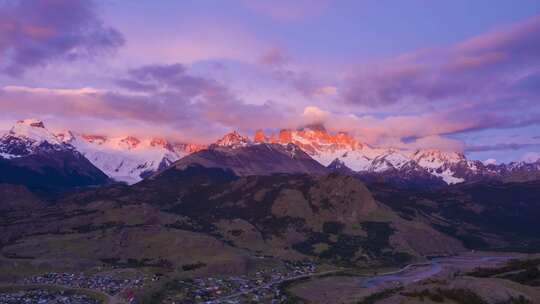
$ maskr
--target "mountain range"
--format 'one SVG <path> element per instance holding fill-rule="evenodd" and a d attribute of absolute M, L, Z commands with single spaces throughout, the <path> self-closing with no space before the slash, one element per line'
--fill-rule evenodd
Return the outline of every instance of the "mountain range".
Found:
<path fill-rule="evenodd" d="M 0 140 L 0 254 L 2 261 L 0 281 L 19 282 L 31 276 L 49 273 L 105 273 L 109 276 L 142 273 L 154 283 L 137 288 L 137 299 L 152 299 L 141 303 L 168 303 L 161 300 L 172 294 L 193 304 L 197 294 L 177 293 L 178 279 L 201 282 L 201 278 L 224 277 L 241 278 L 266 271 L 273 271 L 289 264 L 304 263 L 319 270 L 320 277 L 310 277 L 308 281 L 353 278 L 356 286 L 368 271 L 386 271 L 389 267 L 415 270 L 414 265 L 425 265 L 430 257 L 478 254 L 491 258 L 495 251 L 505 251 L 504 256 L 517 252 L 536 253 L 540 252 L 540 228 L 536 225 L 540 210 L 539 163 L 521 163 L 489 165 L 467 159 L 462 154 L 432 150 L 408 151 L 370 147 L 344 133 L 332 134 L 318 126 L 266 135 L 261 131 L 252 139 L 233 131 L 209 146 L 174 143 L 165 140 L 80 134 L 73 132 L 51 133 L 40 120 L 26 119 L 17 122 Z M 443 286 L 458 279 L 444 275 Z M 284 294 L 288 287 L 277 284 L 273 288 Z M 357 296 L 347 303 L 375 303 L 358 301 Z M 499 301 L 494 303 L 535 303 Z M 513 285 L 520 291 L 525 285 Z"/>
<path fill-rule="evenodd" d="M 161 138 L 144 138 L 133 136 L 118 137 L 66 131 L 54 134 L 47 129 L 41 120 L 33 119 L 20 120 L 5 134 L 0 138 L 0 157 L 5 162 L 18 162 L 28 156 L 68 152 L 79 157 L 83 156 L 93 165 L 113 180 L 133 184 L 172 165 L 177 168 L 184 168 L 194 163 L 209 167 L 229 168 L 240 176 L 279 173 L 318 173 L 334 171 L 356 176 L 367 182 L 385 182 L 406 186 L 440 186 L 481 180 L 526 181 L 540 178 L 540 160 L 534 163 L 516 162 L 505 164 L 485 164 L 480 161 L 467 159 L 463 153 L 431 149 L 410 151 L 401 149 L 373 147 L 356 139 L 345 132 L 330 133 L 323 126 L 313 125 L 297 130 L 282 130 L 275 134 L 266 134 L 262 131 L 257 131 L 252 139 L 233 131 L 209 146 L 171 141 Z"/>

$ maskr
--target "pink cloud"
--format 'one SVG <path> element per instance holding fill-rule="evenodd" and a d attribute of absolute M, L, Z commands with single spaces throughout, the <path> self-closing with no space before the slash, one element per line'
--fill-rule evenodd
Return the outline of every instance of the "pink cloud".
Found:
<path fill-rule="evenodd" d="M 521 160 L 530 163 L 532 163 L 537 161 L 540 160 L 540 153 L 538 152 L 529 152 L 523 155 Z"/>
<path fill-rule="evenodd" d="M 270 66 L 280 66 L 286 63 L 289 59 L 283 52 L 280 48 L 274 47 L 265 52 L 260 58 L 259 61 L 262 64 Z"/>
<path fill-rule="evenodd" d="M 532 91 L 514 90 L 516 75 L 526 74 L 533 68 L 540 68 L 540 16 L 534 16 L 526 21 L 463 41 L 451 46 L 420 50 L 359 67 L 349 76 L 343 89 L 342 100 L 348 103 L 380 107 L 401 103 L 430 103 L 468 100 L 482 102 L 491 102 L 508 98 L 515 98 Z"/>
<path fill-rule="evenodd" d="M 304 20 L 304 19 L 321 15 L 328 7 L 331 3 L 331 0 L 298 0 L 294 1 L 280 0 L 242 0 L 246 7 L 256 12 L 267 16 L 275 20 L 283 22 L 294 22 Z"/>

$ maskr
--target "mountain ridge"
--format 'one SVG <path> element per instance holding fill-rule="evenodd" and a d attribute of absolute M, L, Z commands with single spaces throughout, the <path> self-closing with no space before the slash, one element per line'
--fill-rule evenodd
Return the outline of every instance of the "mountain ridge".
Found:
<path fill-rule="evenodd" d="M 516 162 L 505 164 L 485 164 L 476 160 L 470 160 L 462 153 L 428 149 L 407 150 L 391 148 L 378 148 L 364 143 L 345 132 L 330 133 L 321 125 L 314 125 L 294 130 L 284 129 L 272 134 L 266 134 L 261 130 L 256 131 L 252 139 L 235 131 L 228 133 L 210 145 L 203 145 L 177 142 L 158 137 L 112 136 L 66 131 L 51 135 L 38 132 L 43 129 L 43 123 L 36 119 L 27 119 L 23 127 L 13 128 L 6 134 L 30 135 L 39 138 L 39 142 L 44 146 L 50 144 L 52 149 L 59 147 L 64 143 L 83 154 L 90 162 L 115 180 L 133 184 L 171 165 L 182 158 L 205 149 L 222 148 L 235 149 L 264 144 L 281 145 L 285 147 L 292 144 L 325 167 L 334 170 L 332 164 L 339 159 L 341 169 L 346 167 L 348 174 L 354 173 L 368 180 L 379 180 L 394 181 L 399 178 L 400 183 L 417 182 L 421 178 L 426 184 L 447 185 L 486 179 L 494 179 L 514 181 L 525 180 L 532 180 L 540 178 L 540 160 L 535 163 Z M 9 158 L 17 154 L 30 153 L 24 148 L 36 145 L 20 144 L 11 135 L 13 142 L 6 145 L 10 148 L 0 149 L 0 157 Z"/>

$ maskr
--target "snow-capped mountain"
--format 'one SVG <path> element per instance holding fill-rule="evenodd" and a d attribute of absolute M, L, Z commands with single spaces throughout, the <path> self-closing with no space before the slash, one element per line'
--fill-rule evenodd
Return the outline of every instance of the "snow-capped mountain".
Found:
<path fill-rule="evenodd" d="M 240 135 L 236 130 L 232 132 L 225 135 L 220 139 L 215 142 L 214 145 L 223 147 L 238 148 L 247 146 L 252 144 L 253 143 L 248 137 Z"/>
<path fill-rule="evenodd" d="M 140 181 L 146 176 L 168 166 L 177 160 L 187 155 L 205 148 L 205 146 L 201 145 L 172 142 L 162 138 L 142 138 L 131 136 L 116 137 L 103 135 L 81 134 L 67 130 L 54 134 L 45 128 L 44 123 L 37 119 L 25 119 L 19 121 L 5 134 L 0 139 L 0 158 L 11 159 L 46 151 L 76 151 L 84 156 L 95 166 L 112 179 L 130 184 Z"/>
<path fill-rule="evenodd" d="M 305 153 L 324 166 L 334 171 L 362 176 L 367 180 L 397 179 L 402 184 L 409 180 L 419 184 L 422 180 L 430 184 L 451 184 L 484 179 L 524 180 L 540 178 L 540 161 L 535 163 L 485 164 L 479 161 L 469 160 L 462 153 L 441 151 L 432 149 L 414 151 L 398 149 L 373 147 L 360 141 L 344 132 L 330 133 L 323 126 L 315 125 L 296 130 L 282 130 L 275 134 L 266 135 L 263 131 L 257 131 L 253 140 L 235 131 L 227 134 L 209 146 L 173 142 L 162 138 L 147 138 L 132 136 L 112 136 L 66 131 L 54 134 L 45 129 L 43 122 L 36 119 L 20 120 L 9 132 L 0 137 L 0 158 L 11 159 L 41 151 L 78 151 L 94 165 L 114 180 L 125 182 L 129 184 L 135 183 L 186 156 L 204 149 L 237 149 L 266 144 L 284 146 L 283 150 L 293 158 L 299 153 Z"/>
<path fill-rule="evenodd" d="M 344 132 L 332 134 L 328 132 L 321 126 L 310 126 L 299 130 L 282 130 L 278 133 L 268 136 L 261 131 L 257 131 L 254 138 L 254 143 L 269 142 L 267 143 L 295 144 L 320 163 L 336 171 L 343 172 L 353 171 L 371 178 L 389 176 L 402 179 L 427 179 L 429 183 L 439 180 L 447 184 L 454 184 L 469 181 L 490 178 L 511 179 L 528 173 L 527 177 L 531 176 L 531 172 L 538 175 L 540 171 L 540 161 L 535 164 L 528 164 L 523 162 L 497 165 L 486 165 L 479 161 L 468 160 L 463 153 L 442 151 L 431 149 L 410 151 L 390 148 L 376 148 L 361 142 Z"/>
<path fill-rule="evenodd" d="M 325 174 L 331 171 L 315 160 L 297 146 L 293 144 L 281 144 L 273 143 L 253 142 L 246 137 L 239 135 L 236 131 L 226 135 L 215 143 L 211 145 L 206 149 L 191 154 L 179 160 L 168 168 L 159 172 L 155 176 L 163 174 L 174 174 L 175 170 L 180 171 L 199 166 L 206 168 L 219 168 L 232 171 L 237 176 L 264 175 L 279 174 L 283 173 L 288 174 L 295 174 L 299 173 L 310 174 Z"/>
<path fill-rule="evenodd" d="M 374 159 L 384 153 L 387 150 L 374 148 L 366 144 L 360 142 L 351 136 L 344 132 L 333 134 L 328 133 L 322 126 L 311 126 L 298 130 L 282 130 L 276 135 L 267 136 L 261 131 L 256 132 L 254 142 L 264 142 L 286 144 L 292 143 L 296 145 L 312 157 L 326 167 L 336 159 L 340 159 L 351 169 L 355 171 L 364 171 L 369 169 Z"/>
<path fill-rule="evenodd" d="M 59 140 L 50 132 L 46 129 L 42 121 L 35 119 L 26 119 L 17 121 L 15 125 L 6 133 L 0 137 L 0 157 L 7 159 L 11 159 L 29 155 L 44 151 L 53 151 L 72 150 L 71 146 L 65 144 Z"/>
<path fill-rule="evenodd" d="M 56 137 L 73 146 L 92 162 L 95 166 L 99 168 L 109 176 L 115 180 L 132 184 L 157 171 L 168 166 L 177 160 L 204 147 L 200 145 L 170 142 L 162 138 L 140 138 L 132 136 L 116 137 L 112 137 L 101 135 L 80 134 L 68 131 L 56 134 Z"/>
<path fill-rule="evenodd" d="M 19 120 L 7 133 L 0 136 L 0 183 L 23 185 L 37 192 L 50 194 L 83 186 L 99 185 L 109 182 L 108 177 L 91 163 L 71 145 L 63 142 L 47 129 L 43 123 L 36 119 Z"/>

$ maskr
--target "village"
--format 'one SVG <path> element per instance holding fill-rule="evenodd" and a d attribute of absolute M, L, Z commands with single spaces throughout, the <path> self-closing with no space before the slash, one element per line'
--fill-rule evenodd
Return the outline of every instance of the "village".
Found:
<path fill-rule="evenodd" d="M 317 269 L 314 263 L 306 262 L 285 262 L 284 267 L 267 269 L 249 275 L 195 278 L 191 279 L 173 280 L 165 291 L 166 295 L 162 302 L 169 304 L 207 303 L 244 303 L 248 302 L 275 303 L 284 303 L 288 297 L 282 292 L 281 283 L 310 276 L 316 273 Z M 139 290 L 151 282 L 159 281 L 162 275 L 140 275 L 128 278 L 121 278 L 110 273 L 98 273 L 93 275 L 82 273 L 61 273 L 52 272 L 25 278 L 17 283 L 21 286 L 28 286 L 28 289 L 5 292 L 0 295 L 0 303 L 13 304 L 17 303 L 40 304 L 48 303 L 69 304 L 97 304 L 103 301 L 77 291 L 83 290 L 92 291 L 109 296 L 118 296 L 124 299 L 126 303 L 137 303 L 134 290 Z"/>
<path fill-rule="evenodd" d="M 280 285 L 285 282 L 310 276 L 316 273 L 316 266 L 310 262 L 287 262 L 284 269 L 279 269 L 275 268 L 270 270 L 257 272 L 253 275 L 247 276 L 210 277 L 176 281 L 174 292 L 170 292 L 162 303 L 173 304 L 210 303 L 214 304 L 223 303 L 249 303 L 253 302 L 266 303 L 284 303 L 288 298 L 281 289 Z"/>
<path fill-rule="evenodd" d="M 1 293 L 0 294 L 0 303 L 5 304 L 44 304 L 48 303 L 65 304 L 99 304 L 103 303 L 99 300 L 83 294 L 63 291 L 59 290 L 41 289 L 33 289 L 29 290 L 25 290 Z"/>
<path fill-rule="evenodd" d="M 144 281 L 143 277 L 132 279 L 127 278 L 123 279 L 116 278 L 110 274 L 106 274 L 86 275 L 83 273 L 76 274 L 72 273 L 48 273 L 23 279 L 22 284 L 29 285 L 53 285 L 74 288 L 80 288 L 89 289 L 101 292 L 111 296 L 118 294 L 128 288 L 132 289 L 141 287 Z"/>

